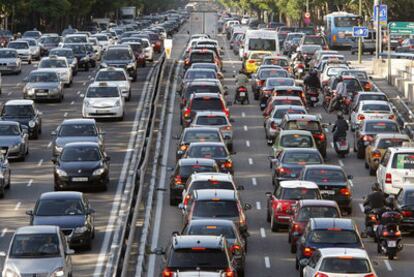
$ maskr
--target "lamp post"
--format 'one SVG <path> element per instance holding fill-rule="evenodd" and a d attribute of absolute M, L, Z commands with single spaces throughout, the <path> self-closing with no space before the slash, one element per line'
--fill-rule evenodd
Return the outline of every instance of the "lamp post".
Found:
<path fill-rule="evenodd" d="M 361 64 L 362 62 L 362 37 L 359 37 L 358 40 L 358 63 Z M 358 21 L 360 23 L 357 25 L 362 26 L 363 21 L 362 18 L 362 0 L 359 0 L 359 17 L 360 17 Z"/>

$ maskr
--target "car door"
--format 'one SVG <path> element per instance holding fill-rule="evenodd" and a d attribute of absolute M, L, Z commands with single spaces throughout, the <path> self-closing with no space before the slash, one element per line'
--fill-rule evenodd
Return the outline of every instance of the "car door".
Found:
<path fill-rule="evenodd" d="M 382 159 L 378 167 L 377 172 L 377 180 L 381 187 L 384 188 L 384 184 L 386 171 L 386 168 L 391 155 L 391 151 L 387 150 Z"/>
<path fill-rule="evenodd" d="M 69 273 L 71 274 L 72 272 L 72 264 L 71 255 L 68 254 L 68 251 L 74 251 L 69 248 L 65 235 L 61 232 L 63 231 L 59 231 L 59 238 L 61 242 L 60 244 L 61 252 L 63 256 L 64 260 L 64 272 L 68 274 L 67 276 L 70 276 Z"/>

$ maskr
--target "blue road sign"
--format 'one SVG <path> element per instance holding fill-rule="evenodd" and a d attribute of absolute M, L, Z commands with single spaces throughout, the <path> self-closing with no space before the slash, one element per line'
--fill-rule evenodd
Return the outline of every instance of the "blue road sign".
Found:
<path fill-rule="evenodd" d="M 353 37 L 368 37 L 368 27 L 362 26 L 354 26 L 353 29 Z"/>
<path fill-rule="evenodd" d="M 386 25 L 388 20 L 388 18 L 387 5 L 383 4 L 385 5 L 379 5 L 379 19 L 381 25 Z M 373 17 L 374 22 L 376 22 L 377 18 L 377 8 L 378 6 L 374 6 L 374 10 Z"/>

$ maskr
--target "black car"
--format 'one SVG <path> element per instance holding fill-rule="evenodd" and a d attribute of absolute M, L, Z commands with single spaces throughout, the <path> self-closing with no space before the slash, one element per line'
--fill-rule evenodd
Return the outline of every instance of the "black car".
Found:
<path fill-rule="evenodd" d="M 1 115 L 2 120 L 14 121 L 18 122 L 22 125 L 27 126 L 30 138 L 37 139 L 41 132 L 42 122 L 41 118 L 40 113 L 36 108 L 33 100 L 17 99 L 19 100 L 10 100 L 6 102 L 2 108 Z"/>
<path fill-rule="evenodd" d="M 97 187 L 106 190 L 109 183 L 109 158 L 98 143 L 94 142 L 77 142 L 75 143 L 69 143 L 64 146 L 61 154 L 56 158 L 51 158 L 55 165 L 54 166 L 54 188 L 56 191 L 66 189 L 72 189 L 76 188 L 83 189 L 95 188 Z"/>
<path fill-rule="evenodd" d="M 103 56 L 100 66 L 103 67 L 108 67 L 110 66 L 115 67 L 124 68 L 131 78 L 135 82 L 137 78 L 137 66 L 135 56 L 130 46 L 128 45 L 118 45 L 109 47 Z"/>
<path fill-rule="evenodd" d="M 186 159 L 180 159 L 177 163 L 175 170 L 171 176 L 170 185 L 170 205 L 178 205 L 182 200 L 182 193 L 185 186 L 188 178 L 194 173 L 199 172 L 220 172 L 217 163 L 213 159 L 195 158 L 188 158 Z"/>
<path fill-rule="evenodd" d="M 77 60 L 77 62 L 78 68 L 82 68 L 86 71 L 89 71 L 90 65 L 90 60 L 85 44 L 81 43 L 67 43 L 62 46 L 62 48 L 68 48 L 72 49 L 74 55 Z"/>
<path fill-rule="evenodd" d="M 399 193 L 397 197 L 397 207 L 398 209 L 401 213 L 403 217 L 401 222 L 399 226 L 400 226 L 401 231 L 409 232 L 413 232 L 414 230 L 414 188 L 410 187 L 406 187 L 408 188 L 403 188 Z"/>
<path fill-rule="evenodd" d="M 302 171 L 300 179 L 313 182 L 317 184 L 320 190 L 321 194 L 324 199 L 336 201 L 341 210 L 346 211 L 348 215 L 352 214 L 352 193 L 351 189 L 352 187 L 350 181 L 353 178 L 351 174 L 347 176 L 341 166 L 331 165 L 307 165 Z"/>
<path fill-rule="evenodd" d="M 92 246 L 92 241 L 95 234 L 94 220 L 93 215 L 96 212 L 91 207 L 87 198 L 83 193 L 69 191 L 71 192 L 50 192 L 42 193 L 37 201 L 33 210 L 26 211 L 26 214 L 30 216 L 30 225 L 54 225 L 59 226 L 62 231 L 67 238 L 70 245 L 70 247 L 85 247 L 89 250 Z"/>

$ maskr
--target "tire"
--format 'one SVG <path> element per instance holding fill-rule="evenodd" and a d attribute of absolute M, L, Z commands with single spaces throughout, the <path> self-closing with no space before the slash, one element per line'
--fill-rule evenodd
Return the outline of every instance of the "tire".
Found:
<path fill-rule="evenodd" d="M 326 158 L 327 156 L 327 152 L 325 148 L 324 150 L 323 150 L 320 152 L 323 158 Z"/>
<path fill-rule="evenodd" d="M 271 216 L 268 208 L 266 215 L 266 221 L 270 223 L 271 221 Z"/>
<path fill-rule="evenodd" d="M 89 66 L 87 65 L 85 65 L 84 70 L 86 72 L 90 71 L 89 70 Z"/>
<path fill-rule="evenodd" d="M 299 270 L 299 262 L 296 256 L 295 263 L 295 269 L 298 270 Z"/>
<path fill-rule="evenodd" d="M 357 158 L 359 159 L 363 159 L 365 156 L 364 149 L 358 148 L 357 153 Z"/>
<path fill-rule="evenodd" d="M 11 187 L 11 176 L 10 178 L 11 172 L 9 172 L 9 176 L 7 186 L 5 186 L 6 189 L 10 189 Z"/>
<path fill-rule="evenodd" d="M 2 187 L 0 189 L 0 198 L 4 198 L 5 193 L 5 189 L 6 188 Z"/>
<path fill-rule="evenodd" d="M 392 251 L 387 254 L 389 260 L 394 260 L 395 256 L 395 255 L 394 251 Z"/>
<path fill-rule="evenodd" d="M 274 220 L 274 216 L 272 213 L 270 225 L 271 225 L 271 231 L 273 232 L 277 232 L 279 231 L 279 227 L 277 223 L 276 224 Z"/>
<path fill-rule="evenodd" d="M 88 238 L 90 239 L 87 239 L 86 244 L 85 242 L 84 248 L 85 250 L 90 251 L 92 248 L 92 238 Z"/>
<path fill-rule="evenodd" d="M 122 116 L 117 118 L 117 121 L 123 121 L 124 119 L 124 114 L 123 112 Z"/>

